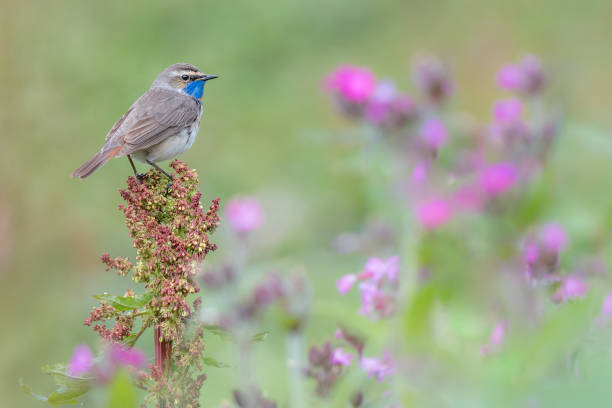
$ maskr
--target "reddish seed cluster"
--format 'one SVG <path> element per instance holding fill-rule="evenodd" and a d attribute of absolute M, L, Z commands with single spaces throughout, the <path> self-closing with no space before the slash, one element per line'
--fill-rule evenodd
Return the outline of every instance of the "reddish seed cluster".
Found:
<path fill-rule="evenodd" d="M 105 339 L 112 342 L 119 342 L 121 341 L 130 334 L 133 326 L 133 316 L 122 314 L 112 306 L 109 305 L 105 302 L 101 302 L 100 307 L 93 307 L 89 317 L 85 320 L 84 325 L 91 326 L 93 322 L 103 322 L 106 320 L 110 320 L 115 319 L 115 324 L 111 330 L 103 324 L 97 323 L 93 325 L 93 330 L 99 333 L 100 336 Z"/>
<path fill-rule="evenodd" d="M 127 179 L 128 187 L 120 192 L 126 204 L 119 206 L 125 215 L 127 226 L 137 252 L 137 262 L 133 264 L 125 258 L 110 258 L 109 254 L 102 255 L 102 262 L 121 275 L 126 275 L 131 271 L 133 280 L 145 284 L 146 290 L 152 294 L 151 301 L 145 306 L 147 314 L 147 326 L 160 325 L 164 339 L 177 340 L 184 320 L 193 311 L 185 299 L 190 294 L 200 292 L 193 278 L 198 266 L 209 251 L 215 250 L 216 246 L 208 240 L 208 234 L 212 233 L 219 224 L 219 199 L 215 199 L 207 211 L 200 204 L 201 194 L 198 189 L 198 179 L 195 170 L 191 170 L 181 161 L 175 160 L 170 165 L 175 171 L 171 188 L 166 190 L 167 179 L 158 172 L 151 170 L 141 184 L 134 176 Z M 116 339 L 121 339 L 130 334 L 132 325 L 126 316 L 106 305 L 94 309 L 86 324 L 112 318 L 118 322 L 112 331 L 101 325 L 93 326 L 102 337 Z"/>

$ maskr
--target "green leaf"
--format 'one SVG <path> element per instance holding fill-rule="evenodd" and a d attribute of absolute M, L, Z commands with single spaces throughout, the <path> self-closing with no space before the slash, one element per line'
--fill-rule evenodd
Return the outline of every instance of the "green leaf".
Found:
<path fill-rule="evenodd" d="M 98 300 L 106 302 L 117 310 L 120 311 L 129 311 L 142 308 L 149 303 L 153 295 L 150 291 L 142 295 L 137 295 L 133 297 L 117 296 L 108 294 L 94 295 L 93 297 Z"/>
<path fill-rule="evenodd" d="M 271 333 L 268 331 L 263 331 L 252 336 L 251 340 L 258 342 L 264 341 L 268 336 Z"/>
<path fill-rule="evenodd" d="M 219 361 L 212 357 L 208 356 L 203 358 L 203 361 L 205 365 L 214 367 L 219 368 L 225 368 L 229 367 L 229 365 L 225 363 Z"/>
<path fill-rule="evenodd" d="M 29 395 L 40 401 L 49 403 L 56 406 L 70 404 L 74 405 L 78 403 L 78 398 L 88 392 L 91 387 L 90 378 L 82 377 L 75 377 L 68 374 L 66 366 L 61 364 L 46 366 L 42 367 L 42 371 L 47 374 L 52 376 L 58 388 L 53 392 L 46 396 L 40 394 L 34 393 L 30 387 L 26 385 L 20 380 L 20 384 L 23 391 Z"/>
<path fill-rule="evenodd" d="M 121 370 L 115 378 L 112 383 L 109 390 L 109 401 L 108 408 L 137 408 L 137 398 L 135 389 L 127 372 Z"/>
<path fill-rule="evenodd" d="M 230 338 L 231 338 L 231 336 L 229 332 L 224 328 L 218 325 L 208 324 L 207 324 L 203 326 L 205 330 L 206 330 L 211 333 L 218 336 L 222 339 L 226 340 Z"/>

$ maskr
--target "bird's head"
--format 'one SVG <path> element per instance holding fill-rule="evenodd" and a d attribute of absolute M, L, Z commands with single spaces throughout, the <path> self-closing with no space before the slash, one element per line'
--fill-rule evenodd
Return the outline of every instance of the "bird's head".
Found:
<path fill-rule="evenodd" d="M 185 63 L 178 63 L 170 66 L 160 73 L 153 83 L 152 87 L 159 87 L 176 90 L 184 93 L 198 100 L 202 98 L 204 86 L 206 81 L 219 77 L 215 75 L 207 75 L 191 64 Z"/>

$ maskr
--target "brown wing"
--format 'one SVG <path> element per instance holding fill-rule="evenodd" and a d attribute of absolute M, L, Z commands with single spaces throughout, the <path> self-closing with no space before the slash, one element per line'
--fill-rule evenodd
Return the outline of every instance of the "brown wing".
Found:
<path fill-rule="evenodd" d="M 200 110 L 199 103 L 192 98 L 175 91 L 161 88 L 153 88 L 148 91 L 137 100 L 127 113 L 113 135 L 107 138 L 107 146 L 110 138 L 115 139 L 110 144 L 115 144 L 120 141 L 123 146 L 119 154 L 124 155 L 156 145 L 168 137 L 189 126 L 196 120 Z"/>

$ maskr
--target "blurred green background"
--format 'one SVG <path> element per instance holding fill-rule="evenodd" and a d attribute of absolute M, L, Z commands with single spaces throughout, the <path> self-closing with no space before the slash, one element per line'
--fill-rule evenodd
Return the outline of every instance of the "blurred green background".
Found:
<path fill-rule="evenodd" d="M 486 121 L 492 100 L 501 96 L 493 80 L 497 68 L 529 51 L 540 56 L 551 76 L 550 100 L 564 111 L 567 122 L 548 175 L 556 181 L 547 203 L 552 213 L 567 215 L 570 226 L 598 228 L 603 237 L 609 232 L 612 143 L 609 139 L 612 59 L 607 39 L 612 38 L 612 3 L 606 0 L 582 2 L 560 1 L 290 1 L 173 2 L 155 1 L 0 1 L 0 118 L 2 126 L 0 217 L 0 406 L 35 407 L 42 405 L 20 392 L 17 380 L 22 377 L 37 390 L 51 390 L 51 381 L 38 370 L 44 364 L 68 360 L 75 344 L 86 342 L 94 346 L 97 336 L 82 323 L 93 303 L 92 293 L 119 291 L 128 284 L 105 272 L 98 255 L 134 256 L 118 205 L 121 200 L 117 192 L 131 171 L 127 159 L 113 160 L 85 181 L 70 179 L 69 174 L 98 150 L 107 131 L 164 67 L 183 60 L 221 78 L 205 87 L 205 114 L 196 144 L 181 158 L 198 170 L 206 200 L 246 193 L 259 196 L 268 215 L 256 256 L 305 271 L 312 278 L 315 304 L 307 332 L 308 344 L 332 335 L 336 321 L 349 314 L 366 331 L 368 321 L 355 314 L 357 300 L 338 299 L 333 286 L 337 276 L 359 270 L 365 257 L 336 255 L 330 249 L 330 243 L 339 232 L 359 229 L 368 212 L 358 178 L 334 165 L 343 148 L 321 141 L 324 131 L 349 127 L 334 111 L 321 89 L 321 79 L 338 64 L 347 62 L 370 66 L 379 77 L 395 77 L 403 88 L 411 91 L 409 69 L 414 54 L 425 51 L 438 54 L 451 64 L 459 88 L 452 104 Z M 284 343 L 271 326 L 272 336 L 260 346 L 260 383 L 271 398 L 287 400 L 283 357 L 274 351 Z M 228 397 L 235 381 L 231 370 L 210 372 L 203 391 L 204 406 L 215 406 Z M 471 397 L 484 391 L 462 389 L 461 382 L 450 381 L 442 388 L 438 406 L 473 406 Z M 517 359 L 511 353 L 480 380 L 515 383 Z M 518 354 L 545 349 L 567 333 L 563 324 L 538 339 L 515 345 Z M 211 263 L 232 253 L 227 231 L 223 227 L 215 237 L 221 248 L 206 260 Z M 612 379 L 611 358 L 602 352 L 595 382 Z M 570 395 L 590 396 L 593 407 L 603 400 L 582 382 Z M 572 327 L 599 303 L 566 312 Z M 449 358 L 454 375 L 466 375 L 461 367 L 474 361 Z M 405 384 L 408 389 L 429 389 L 437 380 L 420 379 L 426 384 Z M 545 360 L 531 375 L 536 376 L 551 368 Z M 487 339 L 489 326 L 478 322 L 479 332 Z M 551 384 L 550 402 L 559 395 Z M 377 330 L 368 333 L 376 344 Z M 560 406 L 572 400 L 560 397 Z"/>

